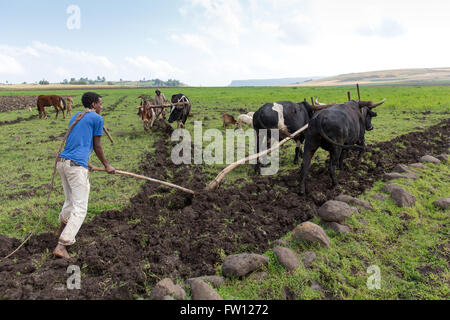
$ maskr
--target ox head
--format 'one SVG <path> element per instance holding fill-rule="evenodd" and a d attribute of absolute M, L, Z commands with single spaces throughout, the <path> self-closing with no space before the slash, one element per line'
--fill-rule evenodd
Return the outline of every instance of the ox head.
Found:
<path fill-rule="evenodd" d="M 377 117 L 377 113 L 371 110 L 378 106 L 382 104 L 387 100 L 383 98 L 383 100 L 375 104 L 371 101 L 359 101 L 358 103 L 362 113 L 365 120 L 366 131 L 370 131 L 374 129 L 374 128 L 371 122 L 373 117 Z"/>
<path fill-rule="evenodd" d="M 182 118 L 184 107 L 183 105 L 174 105 L 172 107 L 168 121 L 169 123 L 173 123 L 175 121 L 181 120 Z"/>

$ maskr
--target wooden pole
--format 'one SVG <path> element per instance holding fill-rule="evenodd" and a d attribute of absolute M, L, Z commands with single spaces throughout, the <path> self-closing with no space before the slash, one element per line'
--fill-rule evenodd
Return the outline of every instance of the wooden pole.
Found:
<path fill-rule="evenodd" d="M 288 137 L 283 140 L 278 144 L 269 149 L 242 159 L 230 165 L 226 168 L 205 188 L 207 191 L 211 191 L 216 190 L 219 186 L 221 182 L 225 177 L 230 172 L 240 165 L 244 164 L 245 162 L 250 161 L 256 159 L 273 151 L 277 149 L 290 140 L 294 138 L 302 132 L 306 130 L 309 125 L 306 125 L 300 129 L 292 134 Z"/>
<path fill-rule="evenodd" d="M 351 99 L 351 94 L 349 90 L 347 93 L 348 97 L 348 101 L 352 100 Z"/>
<path fill-rule="evenodd" d="M 361 101 L 360 88 L 358 83 L 355 85 L 357 86 L 358 100 Z"/>
<path fill-rule="evenodd" d="M 146 107 L 148 108 L 171 108 L 172 106 L 183 105 L 190 104 L 187 102 L 181 102 L 168 105 L 170 104 L 162 105 L 152 105 Z M 144 106 L 137 106 L 136 109 L 143 107 Z"/>
<path fill-rule="evenodd" d="M 178 189 L 184 192 L 189 193 L 195 195 L 195 192 L 191 190 L 171 183 L 140 175 L 124 171 L 118 170 L 114 171 L 118 174 L 129 176 L 136 178 L 153 182 L 161 184 L 169 187 Z M 91 171 L 104 171 L 105 173 L 106 169 L 104 168 L 92 167 Z"/>
<path fill-rule="evenodd" d="M 114 144 L 114 141 L 112 137 L 106 128 L 107 127 L 103 127 L 103 129 L 107 136 L 111 142 L 112 143 Z"/>

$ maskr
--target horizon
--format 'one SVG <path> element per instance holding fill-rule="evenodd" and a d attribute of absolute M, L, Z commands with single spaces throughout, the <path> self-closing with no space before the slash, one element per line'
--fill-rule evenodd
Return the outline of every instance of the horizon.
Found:
<path fill-rule="evenodd" d="M 0 26 L 3 31 L 0 43 L 0 83 L 34 83 L 44 79 L 52 83 L 61 83 L 64 79 L 105 77 L 107 81 L 135 81 L 158 78 L 164 81 L 175 79 L 189 86 L 228 86 L 233 81 L 325 77 L 356 73 L 405 69 L 444 68 L 436 65 L 449 66 L 449 44 L 442 40 L 442 35 L 450 31 L 450 22 L 446 16 L 450 10 L 450 2 L 439 0 L 412 3 L 405 0 L 393 1 L 384 0 L 359 2 L 355 0 L 346 0 L 336 3 L 325 0 L 247 0 L 213 0 L 133 1 L 132 5 L 101 0 L 95 2 L 83 1 L 41 1 L 37 3 L 20 0 L 0 4 Z"/>

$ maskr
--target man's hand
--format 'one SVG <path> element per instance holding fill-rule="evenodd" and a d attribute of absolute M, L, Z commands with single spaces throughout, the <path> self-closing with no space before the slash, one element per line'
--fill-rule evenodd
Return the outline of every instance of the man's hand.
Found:
<path fill-rule="evenodd" d="M 88 164 L 88 168 L 90 172 L 92 172 L 94 167 L 89 163 Z"/>
<path fill-rule="evenodd" d="M 115 168 L 110 165 L 107 165 L 105 168 L 107 173 L 111 174 L 115 174 Z"/>

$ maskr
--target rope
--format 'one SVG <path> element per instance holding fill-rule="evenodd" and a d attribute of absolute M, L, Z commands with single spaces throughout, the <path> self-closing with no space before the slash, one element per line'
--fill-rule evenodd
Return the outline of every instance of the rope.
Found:
<path fill-rule="evenodd" d="M 52 178 L 51 185 L 47 198 L 45 206 L 45 209 L 41 215 L 39 220 L 35 227 L 28 237 L 12 252 L 3 259 L 7 259 L 13 255 L 22 248 L 25 244 L 34 234 L 37 230 L 42 221 L 43 217 L 44 217 L 48 210 L 50 197 L 53 190 L 55 177 L 56 173 L 57 161 L 64 145 L 69 134 L 73 128 L 84 116 L 87 112 L 86 111 L 84 112 L 79 114 L 76 118 L 74 122 L 68 130 L 65 135 L 58 152 L 55 161 Z"/>

